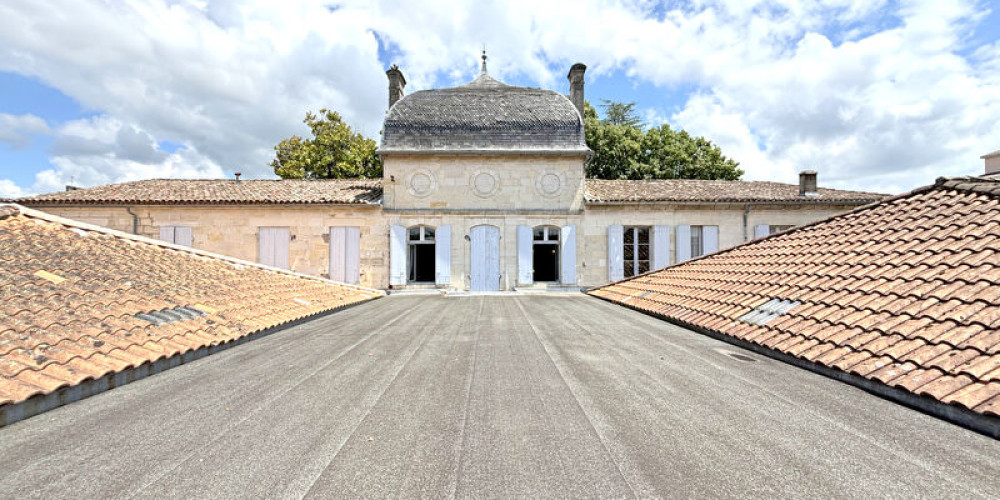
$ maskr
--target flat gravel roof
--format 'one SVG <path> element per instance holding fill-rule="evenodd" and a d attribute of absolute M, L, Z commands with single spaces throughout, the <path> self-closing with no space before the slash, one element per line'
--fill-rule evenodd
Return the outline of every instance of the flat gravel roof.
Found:
<path fill-rule="evenodd" d="M 0 498 L 186 497 L 574 497 L 986 497 L 1000 492 L 1000 442 L 882 399 L 861 390 L 588 296 L 393 296 L 320 318 L 0 429 Z"/>

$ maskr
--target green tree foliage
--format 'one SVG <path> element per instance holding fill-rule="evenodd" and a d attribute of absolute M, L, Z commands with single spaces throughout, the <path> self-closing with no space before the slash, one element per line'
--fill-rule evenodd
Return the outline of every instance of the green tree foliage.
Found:
<path fill-rule="evenodd" d="M 293 136 L 280 142 L 275 148 L 275 157 L 271 164 L 276 174 L 283 178 L 301 179 L 356 178 L 379 178 L 383 172 L 381 162 L 375 154 L 376 142 L 354 131 L 344 122 L 338 113 L 327 109 L 321 109 L 318 115 L 308 112 L 304 120 L 311 130 L 313 138 L 309 139 Z"/>
<path fill-rule="evenodd" d="M 703 137 L 693 137 L 683 130 L 675 131 L 665 124 L 644 131 L 641 120 L 635 115 L 634 103 L 620 103 L 606 100 L 603 106 L 607 117 L 601 121 L 592 105 L 585 103 L 584 117 L 586 143 L 595 152 L 587 166 L 587 176 L 591 178 L 612 179 L 706 179 L 737 180 L 741 178 L 744 172 L 738 168 L 739 163 L 724 156 L 719 147 Z"/>

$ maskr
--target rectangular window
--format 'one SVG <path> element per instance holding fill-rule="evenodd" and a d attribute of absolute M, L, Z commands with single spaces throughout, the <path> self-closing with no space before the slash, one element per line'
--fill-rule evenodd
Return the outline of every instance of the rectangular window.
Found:
<path fill-rule="evenodd" d="M 704 240 L 703 235 L 704 233 L 703 226 L 691 226 L 691 257 L 699 256 L 704 254 Z"/>
<path fill-rule="evenodd" d="M 189 226 L 161 226 L 159 229 L 160 239 L 169 243 L 186 246 L 192 246 L 192 228 Z"/>
<path fill-rule="evenodd" d="M 719 226 L 690 226 L 690 258 L 713 253 L 719 250 Z"/>
<path fill-rule="evenodd" d="M 626 277 L 634 276 L 650 271 L 650 227 L 625 227 L 623 234 L 623 253 L 624 275 Z"/>
<path fill-rule="evenodd" d="M 780 232 L 788 230 L 794 227 L 794 225 L 769 225 L 769 234 L 774 234 Z"/>

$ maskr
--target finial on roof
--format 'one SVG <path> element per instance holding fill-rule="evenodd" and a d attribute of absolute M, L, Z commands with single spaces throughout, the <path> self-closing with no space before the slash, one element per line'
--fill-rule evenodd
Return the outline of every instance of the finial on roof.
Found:
<path fill-rule="evenodd" d="M 486 73 L 487 75 L 487 64 L 486 66 L 487 57 L 485 47 L 485 45 L 484 45 L 481 58 L 482 58 L 481 74 L 485 75 Z"/>

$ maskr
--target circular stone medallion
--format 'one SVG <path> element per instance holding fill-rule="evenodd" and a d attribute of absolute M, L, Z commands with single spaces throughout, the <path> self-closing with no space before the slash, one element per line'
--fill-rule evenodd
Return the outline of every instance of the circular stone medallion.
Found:
<path fill-rule="evenodd" d="M 408 191 L 411 195 L 419 197 L 426 196 L 436 190 L 437 186 L 436 180 L 433 174 L 427 170 L 418 170 L 410 175 L 408 182 Z"/>
<path fill-rule="evenodd" d="M 543 196 L 550 197 L 558 196 L 561 192 L 565 183 L 564 176 L 558 172 L 546 171 L 548 172 L 543 172 L 536 178 L 536 191 Z"/>
<path fill-rule="evenodd" d="M 499 175 L 492 171 L 482 170 L 474 173 L 471 178 L 471 186 L 474 194 L 481 197 L 488 197 L 492 196 L 498 192 L 501 185 Z"/>

